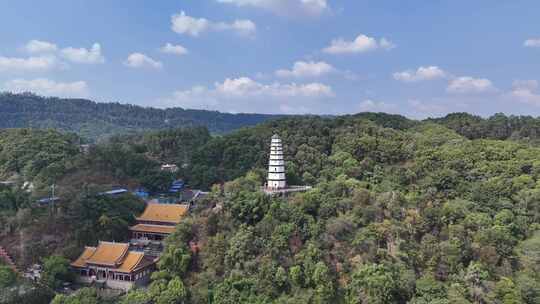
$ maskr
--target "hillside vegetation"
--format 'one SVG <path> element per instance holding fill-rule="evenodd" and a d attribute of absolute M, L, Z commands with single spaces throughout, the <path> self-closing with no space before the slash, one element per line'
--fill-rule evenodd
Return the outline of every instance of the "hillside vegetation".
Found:
<path fill-rule="evenodd" d="M 271 115 L 253 114 L 232 114 L 201 110 L 190 110 L 179 108 L 162 109 L 148 108 L 133 105 L 116 103 L 97 103 L 89 100 L 79 99 L 46 98 L 30 94 L 17 94 L 1 93 L 0 98 L 0 128 L 54 128 L 59 130 L 77 133 L 87 140 L 93 141 L 117 134 L 126 134 L 154 130 L 185 127 L 204 126 L 212 133 L 221 134 L 246 126 L 250 126 L 275 117 Z"/>
<path fill-rule="evenodd" d="M 84 245 L 93 245 L 98 239 L 121 240 L 128 237 L 127 228 L 143 204 L 131 196 L 113 200 L 93 196 L 102 187 L 116 183 L 143 184 L 157 189 L 174 177 L 161 175 L 156 168 L 163 161 L 178 163 L 181 169 L 177 177 L 183 177 L 192 185 L 212 190 L 206 200 L 201 202 L 167 240 L 167 246 L 148 291 L 134 290 L 116 301 L 122 303 L 398 303 L 424 304 L 431 303 L 540 304 L 540 149 L 537 145 L 536 119 L 500 116 L 484 119 L 462 114 L 421 122 L 387 114 L 362 114 L 334 118 L 296 117 L 267 122 L 222 136 L 212 137 L 202 128 L 160 131 L 130 136 L 117 136 L 92 148 L 88 154 L 58 153 L 71 150 L 70 145 L 55 152 L 60 158 L 45 158 L 40 168 L 46 168 L 55 163 L 67 164 L 55 178 L 64 200 L 56 212 L 40 212 L 17 202 L 23 200 L 8 189 L 0 189 L 0 195 L 17 203 L 1 205 L 2 240 L 20 241 L 20 231 L 32 236 L 26 258 L 34 261 L 50 255 L 59 255 L 69 258 L 76 257 Z M 289 184 L 312 184 L 313 190 L 286 199 L 269 197 L 262 194 L 270 135 L 277 132 L 284 140 Z M 103 301 L 93 290 L 84 289 L 71 296 L 57 296 L 54 303 L 98 303 Z M 30 179 L 49 175 L 47 169 L 25 170 L 33 160 L 22 158 L 20 164 L 10 169 Z M 0 158 L 0 169 L 21 154 L 7 151 Z M 68 136 L 51 131 L 41 131 L 59 139 Z"/>

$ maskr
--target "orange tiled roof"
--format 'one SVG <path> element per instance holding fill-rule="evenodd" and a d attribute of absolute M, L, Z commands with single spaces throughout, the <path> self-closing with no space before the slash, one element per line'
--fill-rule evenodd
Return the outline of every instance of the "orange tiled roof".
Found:
<path fill-rule="evenodd" d="M 128 251 L 129 244 L 105 242 L 100 242 L 98 247 L 86 247 L 85 249 L 79 258 L 70 265 L 74 267 L 87 267 L 87 263 L 103 265 L 114 268 L 114 271 L 130 273 L 138 268 L 144 267 L 156 262 L 153 260 L 148 260 L 143 252 Z"/>
<path fill-rule="evenodd" d="M 174 232 L 176 227 L 172 226 L 155 225 L 143 224 L 138 224 L 136 225 L 129 228 L 129 229 L 133 231 L 144 232 L 153 233 L 170 234 Z"/>
<path fill-rule="evenodd" d="M 146 221 L 163 222 L 176 224 L 180 223 L 181 219 L 185 216 L 189 209 L 189 205 L 169 204 L 148 204 L 145 210 L 141 216 L 136 219 L 139 221 Z"/>
<path fill-rule="evenodd" d="M 86 262 L 88 259 L 88 258 L 92 256 L 96 250 L 96 247 L 85 247 L 85 249 L 78 259 L 71 263 L 71 266 L 76 267 L 84 267 L 86 266 Z"/>
<path fill-rule="evenodd" d="M 130 244 L 124 243 L 100 242 L 94 253 L 87 259 L 87 263 L 102 265 L 116 265 L 120 264 L 122 260 L 128 251 Z"/>
<path fill-rule="evenodd" d="M 138 252 L 130 251 L 126 256 L 122 264 L 115 270 L 119 272 L 129 273 L 136 269 L 144 257 L 144 253 L 140 252 Z"/>

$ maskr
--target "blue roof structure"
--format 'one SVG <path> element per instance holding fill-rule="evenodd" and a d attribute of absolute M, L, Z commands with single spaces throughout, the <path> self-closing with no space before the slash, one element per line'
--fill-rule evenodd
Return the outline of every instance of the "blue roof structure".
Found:
<path fill-rule="evenodd" d="M 128 190 L 127 189 L 119 188 L 121 189 L 116 189 L 109 191 L 99 193 L 99 195 L 113 195 L 111 196 L 123 194 L 128 192 Z"/>
<path fill-rule="evenodd" d="M 137 188 L 134 193 L 137 196 L 141 198 L 148 198 L 150 194 L 149 193 L 149 192 L 145 190 L 147 189 L 141 188 Z"/>
<path fill-rule="evenodd" d="M 169 189 L 169 193 L 177 193 L 181 191 L 184 187 L 185 185 L 184 181 L 180 179 L 181 180 L 177 180 L 173 182 L 172 182 L 171 186 Z"/>
<path fill-rule="evenodd" d="M 53 202 L 58 201 L 61 199 L 58 197 L 47 197 L 49 198 L 44 198 L 37 200 L 37 203 L 41 205 L 47 205 Z"/>

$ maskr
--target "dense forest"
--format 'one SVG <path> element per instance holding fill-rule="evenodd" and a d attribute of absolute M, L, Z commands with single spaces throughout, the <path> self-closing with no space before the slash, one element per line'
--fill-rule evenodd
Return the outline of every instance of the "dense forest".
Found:
<path fill-rule="evenodd" d="M 85 288 L 69 296 L 57 295 L 52 303 L 292 303 L 426 303 L 540 304 L 540 172 L 539 119 L 498 115 L 485 119 L 462 113 L 424 121 L 416 121 L 393 115 L 366 113 L 338 117 L 292 117 L 273 120 L 221 136 L 213 136 L 204 128 L 187 128 L 114 136 L 83 153 L 78 150 L 78 136 L 49 130 L 7 130 L 0 137 L 0 177 L 34 184 L 33 191 L 19 191 L 7 186 L 0 188 L 0 245 L 12 247 L 16 258 L 21 264 L 42 261 L 46 267 L 40 296 L 25 301 L 13 293 L 6 293 L 6 300 L 37 304 L 52 297 L 46 291 L 70 279 L 67 269 L 68 260 L 77 256 L 84 245 L 93 245 L 99 240 L 124 240 L 129 236 L 127 228 L 145 205 L 131 194 L 113 199 L 94 194 L 112 185 L 144 186 L 157 191 L 174 178 L 183 177 L 192 186 L 210 190 L 210 194 L 198 204 L 167 240 L 164 254 L 147 290 L 134 290 L 117 299 L 104 299 L 95 289 Z M 312 190 L 288 198 L 270 197 L 259 191 L 265 178 L 270 136 L 278 132 L 285 144 L 288 183 L 313 186 Z M 31 202 L 48 191 L 48 185 L 54 182 L 63 200 L 54 208 L 36 208 Z M 20 285 L 8 267 L 0 266 L 0 288 L 11 290 Z M 162 162 L 176 163 L 181 168 L 175 177 L 157 170 Z"/>
<path fill-rule="evenodd" d="M 201 110 L 192 110 L 179 108 L 159 109 L 116 103 L 98 103 L 83 99 L 66 99 L 51 97 L 42 97 L 29 93 L 20 94 L 0 93 L 0 128 L 50 128 L 78 134 L 83 140 L 92 142 L 115 135 L 136 134 L 146 131 L 204 126 L 213 134 L 223 134 L 244 127 L 253 126 L 268 120 L 283 117 L 278 115 L 250 114 L 232 114 Z M 442 118 L 428 119 L 422 122 L 408 119 L 402 116 L 379 113 L 365 113 L 353 116 L 373 121 L 380 126 L 403 130 L 425 122 L 432 122 L 443 125 L 470 139 L 488 138 L 493 139 L 516 139 L 537 140 L 540 136 L 540 119 L 529 116 L 508 116 L 497 114 L 487 119 L 465 113 L 454 113 Z"/>
<path fill-rule="evenodd" d="M 253 125 L 278 116 L 258 114 L 230 114 L 211 111 L 176 108 L 163 109 L 149 108 L 126 104 L 114 103 L 97 103 L 89 100 L 77 99 L 45 98 L 30 93 L 20 94 L 0 93 L 0 128 L 51 128 L 80 134 L 84 139 L 93 141 L 116 134 L 125 134 L 151 130 L 156 130 L 181 127 L 204 126 L 212 133 L 225 133 L 246 126 Z"/>

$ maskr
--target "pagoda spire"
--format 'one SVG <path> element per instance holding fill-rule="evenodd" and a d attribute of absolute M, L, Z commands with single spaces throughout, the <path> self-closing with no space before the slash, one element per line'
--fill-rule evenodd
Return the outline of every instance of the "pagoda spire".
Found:
<path fill-rule="evenodd" d="M 282 189 L 286 188 L 285 162 L 284 162 L 282 142 L 280 138 L 277 134 L 274 134 L 271 139 L 271 144 L 269 161 L 268 172 L 268 176 L 267 187 L 270 189 Z"/>

